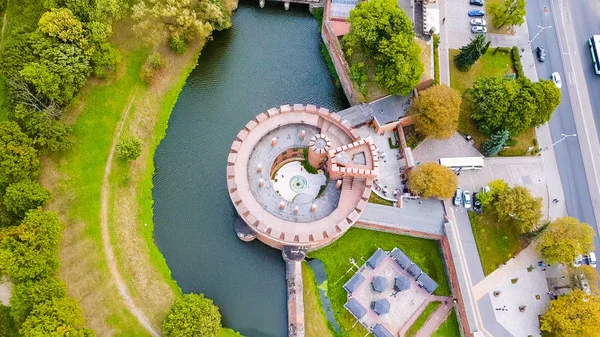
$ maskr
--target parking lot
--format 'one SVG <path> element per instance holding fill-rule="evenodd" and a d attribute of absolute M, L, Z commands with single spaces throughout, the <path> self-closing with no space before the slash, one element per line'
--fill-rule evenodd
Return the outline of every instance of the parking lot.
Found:
<path fill-rule="evenodd" d="M 472 38 L 476 35 L 471 33 L 470 17 L 468 15 L 469 10 L 480 9 L 485 12 L 485 6 L 482 7 L 469 4 L 469 0 L 446 0 L 446 10 L 447 10 L 445 23 L 447 32 L 448 44 L 448 48 L 453 49 L 457 49 L 469 43 L 471 38 Z M 488 21 L 487 15 L 482 18 L 487 21 Z"/>

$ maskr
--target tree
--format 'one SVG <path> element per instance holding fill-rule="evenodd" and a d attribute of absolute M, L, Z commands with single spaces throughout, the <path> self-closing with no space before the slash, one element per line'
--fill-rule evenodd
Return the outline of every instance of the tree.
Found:
<path fill-rule="evenodd" d="M 593 295 L 598 296 L 600 295 L 600 290 L 599 286 L 600 282 L 600 276 L 597 272 L 595 268 L 589 265 L 582 265 L 579 267 L 569 267 L 568 272 L 570 283 L 570 288 L 575 289 L 579 289 L 583 290 L 582 287 L 583 279 L 589 287 L 589 290 Z"/>
<path fill-rule="evenodd" d="M 508 185 L 504 180 L 500 179 L 496 179 L 488 183 L 487 187 L 489 187 L 489 192 L 483 192 L 478 194 L 478 199 L 481 203 L 482 207 L 491 206 L 497 201 L 499 194 L 509 189 Z"/>
<path fill-rule="evenodd" d="M 375 57 L 376 62 L 375 75 L 375 80 L 380 87 L 395 95 L 408 95 L 416 85 L 420 82 L 424 68 L 421 62 L 420 57 L 421 50 L 412 35 L 407 35 L 399 34 L 394 36 L 389 40 L 382 40 L 379 48 L 379 52 Z"/>
<path fill-rule="evenodd" d="M 82 24 L 76 16 L 67 8 L 62 8 L 58 9 L 53 9 L 43 14 L 38 23 L 38 27 L 41 32 L 51 37 L 56 38 L 63 42 L 71 43 L 75 43 L 83 48 L 82 43 L 87 44 L 87 40 L 84 40 L 84 29 Z"/>
<path fill-rule="evenodd" d="M 190 0 L 148 0 L 139 2 L 132 7 L 132 18 L 137 22 L 134 28 L 138 34 L 150 41 L 160 40 L 166 38 L 170 40 L 180 40 L 185 42 L 197 39 L 207 40 L 214 29 L 223 29 L 228 28 L 231 24 L 230 19 L 230 15 L 220 3 L 207 0 L 194 1 Z"/>
<path fill-rule="evenodd" d="M 483 153 L 487 156 L 491 157 L 496 155 L 503 147 L 509 139 L 509 135 L 508 131 L 504 130 L 500 130 L 491 136 L 487 141 L 483 143 L 482 148 Z"/>
<path fill-rule="evenodd" d="M 490 3 L 489 11 L 492 16 L 492 23 L 496 28 L 500 28 L 506 25 L 512 26 L 516 25 L 519 26 L 524 23 L 524 18 L 526 14 L 526 9 L 525 11 L 526 4 L 526 0 L 506 0 Z"/>
<path fill-rule="evenodd" d="M 3 202 L 7 209 L 17 216 L 23 218 L 28 211 L 43 205 L 50 199 L 50 193 L 36 182 L 28 180 L 24 180 L 8 186 L 5 193 Z"/>
<path fill-rule="evenodd" d="M 343 42 L 347 53 L 351 55 L 356 51 L 361 51 L 368 56 L 374 56 L 380 52 L 380 47 L 382 42 L 391 40 L 394 36 L 399 35 L 414 37 L 413 25 L 405 12 L 400 9 L 397 2 L 393 0 L 371 0 L 369 1 L 359 2 L 354 9 L 350 11 L 350 15 L 348 21 L 350 24 L 350 29 L 348 34 L 344 35 Z"/>
<path fill-rule="evenodd" d="M 93 331 L 84 327 L 84 320 L 82 312 L 76 300 L 68 297 L 54 298 L 54 299 L 35 305 L 19 331 L 25 337 L 35 337 L 39 336 L 58 337 L 66 336 L 81 337 L 91 337 L 95 336 Z"/>
<path fill-rule="evenodd" d="M 7 275 L 14 281 L 21 282 L 31 279 L 47 277 L 53 274 L 58 269 L 58 247 L 62 225 L 58 220 L 58 216 L 54 213 L 37 209 L 29 212 L 19 226 L 4 228 L 0 234 L 0 273 Z"/>
<path fill-rule="evenodd" d="M 31 139 L 27 135 L 22 132 L 17 124 L 13 122 L 2 122 L 0 125 L 0 195 L 4 192 L 5 188 L 10 184 L 24 180 L 35 180 L 39 174 L 40 170 L 40 166 L 37 151 L 33 148 Z"/>
<path fill-rule="evenodd" d="M 549 121 L 553 113 L 561 101 L 561 90 L 550 80 L 542 80 L 535 83 L 534 82 L 531 90 L 536 104 L 536 111 L 533 115 L 532 124 L 537 126 L 545 123 Z"/>
<path fill-rule="evenodd" d="M 459 70 L 464 71 L 468 71 L 475 62 L 486 52 L 489 47 L 489 43 L 486 44 L 486 38 L 485 34 L 479 34 L 473 39 L 471 39 L 470 43 L 460 48 L 460 52 L 454 57 L 455 64 Z"/>
<path fill-rule="evenodd" d="M 116 153 L 119 158 L 125 160 L 132 160 L 136 159 L 140 156 L 142 149 L 142 145 L 139 139 L 135 137 L 130 136 L 124 137 L 119 140 L 116 147 Z"/>
<path fill-rule="evenodd" d="M 426 198 L 436 197 L 441 198 L 451 198 L 457 188 L 458 182 L 456 175 L 451 169 L 436 163 L 430 162 L 418 166 L 410 171 L 409 182 L 409 188 L 414 194 L 422 196 Z"/>
<path fill-rule="evenodd" d="M 418 133 L 434 138 L 441 139 L 447 138 L 454 134 L 458 126 L 458 118 L 461 101 L 461 97 L 457 91 L 445 85 L 436 85 L 421 92 L 414 101 L 410 109 L 409 113 L 415 116 L 415 128 Z"/>
<path fill-rule="evenodd" d="M 60 298 L 65 297 L 66 293 L 65 286 L 62 282 L 52 277 L 48 277 L 37 280 L 27 281 L 22 283 L 18 283 L 13 287 L 10 302 L 10 315 L 11 315 L 18 327 L 22 324 L 35 306 L 45 302 L 50 301 L 56 298 Z"/>
<path fill-rule="evenodd" d="M 594 250 L 593 238 L 595 234 L 593 229 L 588 225 L 580 222 L 576 219 L 572 217 L 565 217 L 557 219 L 549 225 L 547 229 L 542 234 L 537 245 L 537 250 L 541 253 L 542 257 L 550 263 L 559 263 L 565 265 L 570 265 L 578 255 L 582 255 Z"/>
<path fill-rule="evenodd" d="M 537 226 L 542 217 L 541 206 L 542 208 L 542 199 L 533 197 L 530 193 L 528 189 L 522 186 L 515 186 L 497 194 L 497 199 L 493 205 L 500 220 L 508 221 L 516 225 L 521 232 L 524 233 L 531 231 Z"/>
<path fill-rule="evenodd" d="M 541 330 L 547 332 L 552 336 L 561 337 L 593 337 L 597 336 L 597 325 L 600 320 L 600 297 L 587 295 L 582 290 L 575 290 L 567 294 L 561 296 L 557 299 L 550 302 L 550 306 L 545 314 L 540 317 Z"/>
<path fill-rule="evenodd" d="M 205 298 L 203 294 L 185 294 L 177 299 L 167 315 L 163 324 L 163 334 L 167 337 L 181 337 L 194 336 L 215 337 L 221 326 L 221 316 L 217 308 L 210 299 Z"/>
<path fill-rule="evenodd" d="M 69 140 L 70 128 L 61 122 L 55 117 L 50 115 L 48 110 L 41 111 L 37 111 L 25 108 L 23 105 L 18 105 L 15 109 L 12 119 L 19 124 L 21 130 L 31 138 L 33 142 L 33 146 L 39 151 L 44 153 L 48 152 L 65 151 L 70 149 L 72 144 Z"/>

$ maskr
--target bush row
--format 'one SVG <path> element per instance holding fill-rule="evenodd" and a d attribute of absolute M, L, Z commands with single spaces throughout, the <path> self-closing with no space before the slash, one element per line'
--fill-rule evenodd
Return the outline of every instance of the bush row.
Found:
<path fill-rule="evenodd" d="M 517 46 L 513 46 L 511 50 L 511 56 L 514 66 L 515 70 L 517 74 L 517 78 L 525 78 L 525 74 L 524 73 L 523 68 L 520 57 L 520 53 L 518 48 Z"/>

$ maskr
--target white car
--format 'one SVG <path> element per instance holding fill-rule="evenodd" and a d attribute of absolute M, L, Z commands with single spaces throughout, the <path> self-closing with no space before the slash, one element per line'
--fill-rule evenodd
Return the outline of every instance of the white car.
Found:
<path fill-rule="evenodd" d="M 486 27 L 482 26 L 472 26 L 471 30 L 473 34 L 474 33 L 478 34 L 481 33 L 487 33 L 487 31 Z"/>
<path fill-rule="evenodd" d="M 562 81 L 559 73 L 558 72 L 554 72 L 551 74 L 551 78 L 555 85 L 560 89 L 562 86 Z"/>
<path fill-rule="evenodd" d="M 594 268 L 596 268 L 597 264 L 596 256 L 594 252 L 590 252 L 588 256 L 588 264 Z"/>
<path fill-rule="evenodd" d="M 578 255 L 575 259 L 573 263 L 573 267 L 580 267 L 582 265 L 583 261 L 583 257 L 582 255 Z"/>
<path fill-rule="evenodd" d="M 464 206 L 466 209 L 470 209 L 472 205 L 471 204 L 471 196 L 469 191 L 467 190 L 466 190 L 463 192 Z"/>
<path fill-rule="evenodd" d="M 486 26 L 486 21 L 483 19 L 475 18 L 470 20 L 470 24 L 473 26 Z"/>

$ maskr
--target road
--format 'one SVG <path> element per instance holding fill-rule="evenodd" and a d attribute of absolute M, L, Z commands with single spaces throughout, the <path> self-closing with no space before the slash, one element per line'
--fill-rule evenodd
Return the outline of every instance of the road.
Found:
<path fill-rule="evenodd" d="M 600 131 L 600 95 L 600 78 L 592 72 L 590 56 L 586 41 L 593 33 L 600 34 L 600 3 L 595 0 L 586 0 L 568 1 L 571 18 L 577 18 L 568 24 L 574 25 L 577 36 L 576 41 L 571 41 L 566 45 L 565 33 L 556 21 L 552 11 L 557 16 L 561 8 L 552 8 L 557 2 L 549 0 L 527 1 L 527 24 L 532 38 L 539 30 L 538 26 L 553 26 L 553 28 L 544 30 L 532 43 L 532 50 L 539 46 L 544 46 L 548 51 L 548 57 L 545 63 L 536 62 L 536 69 L 540 79 L 549 78 L 552 72 L 559 72 L 563 80 L 561 103 L 555 112 L 549 124 L 553 142 L 562 138 L 561 134 L 573 134 L 577 132 L 572 103 L 572 95 L 578 95 L 578 90 L 572 90 L 575 79 L 570 57 L 579 57 L 582 65 L 590 68 L 584 69 L 585 79 L 593 106 L 596 129 Z M 566 202 L 568 214 L 592 226 L 596 232 L 595 243 L 597 256 L 600 256 L 600 242 L 598 234 L 598 226 L 592 205 L 592 201 L 584 164 L 584 160 L 579 142 L 584 141 L 580 133 L 579 137 L 573 137 L 566 139 L 554 147 L 559 171 L 566 200 L 559 202 Z M 562 42 L 559 42 L 559 34 L 563 34 Z M 564 64 L 568 64 L 569 71 L 565 71 Z M 568 55 L 569 47 L 572 49 Z"/>

